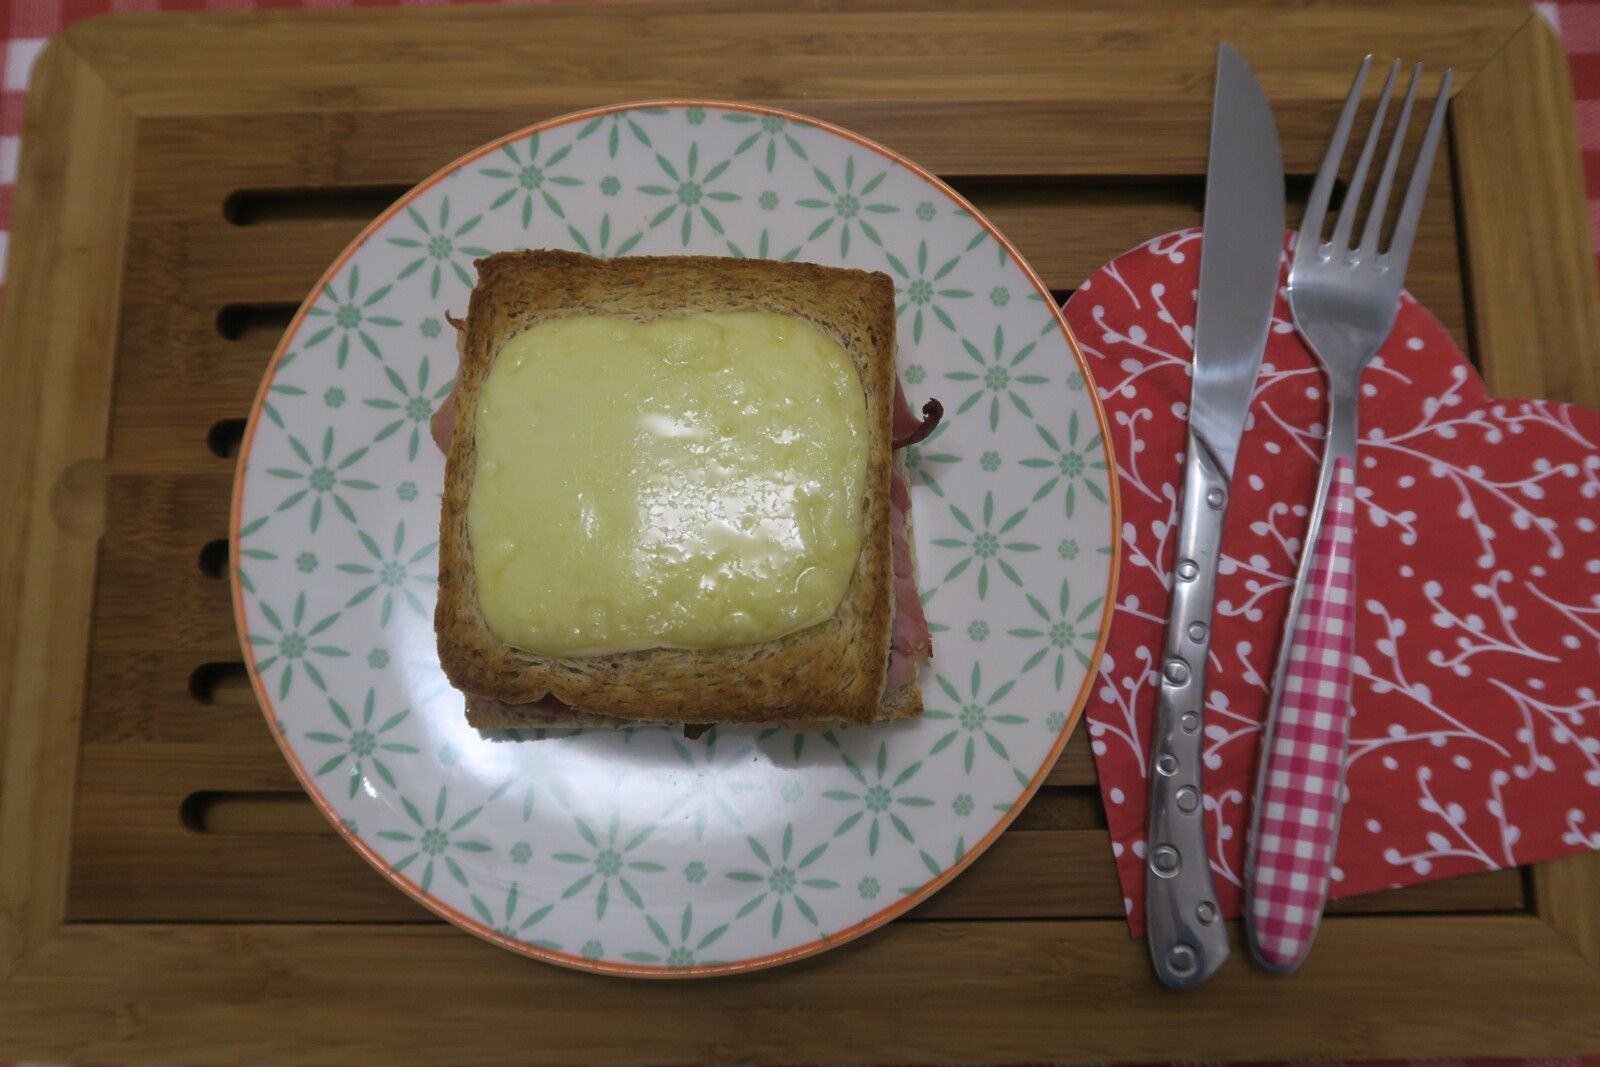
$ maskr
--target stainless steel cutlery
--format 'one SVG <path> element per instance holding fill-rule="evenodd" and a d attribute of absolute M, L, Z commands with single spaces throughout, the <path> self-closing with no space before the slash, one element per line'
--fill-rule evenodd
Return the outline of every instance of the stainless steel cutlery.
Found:
<path fill-rule="evenodd" d="M 1357 74 L 1315 180 L 1294 248 L 1287 293 L 1297 329 L 1323 369 L 1328 400 L 1327 433 L 1319 480 L 1264 727 L 1245 874 L 1247 928 L 1253 954 L 1262 965 L 1277 971 L 1293 970 L 1308 954 L 1327 898 L 1336 842 L 1351 709 L 1350 696 L 1357 595 L 1354 561 L 1357 418 L 1360 376 L 1392 329 L 1448 103 L 1451 71 L 1445 71 L 1390 237 L 1382 239 L 1386 213 L 1422 74 L 1421 63 L 1414 68 L 1358 240 L 1353 237 L 1363 210 L 1363 194 L 1401 64 L 1393 63 L 1330 236 L 1323 238 L 1336 181 L 1372 59 L 1368 55 Z"/>
<path fill-rule="evenodd" d="M 1248 64 L 1230 44 L 1219 48 L 1206 189 L 1190 418 L 1170 612 L 1162 650 L 1154 735 L 1150 755 L 1150 788 L 1146 851 L 1146 917 L 1153 963 L 1160 980 L 1172 988 L 1188 988 L 1205 981 L 1227 957 L 1230 948 L 1212 883 L 1204 825 L 1202 758 L 1205 684 L 1222 529 L 1236 456 L 1272 316 L 1284 230 L 1284 182 L 1277 132 L 1267 100 Z"/>
<path fill-rule="evenodd" d="M 1245 872 L 1247 926 L 1253 955 L 1267 969 L 1289 971 L 1305 959 L 1329 891 L 1349 730 L 1352 653 L 1357 610 L 1354 557 L 1357 418 L 1360 376 L 1392 329 L 1445 115 L 1452 75 L 1446 70 L 1389 237 L 1384 225 L 1423 71 L 1415 67 L 1369 202 L 1364 195 L 1401 65 L 1392 65 L 1331 232 L 1324 238 L 1339 173 L 1372 58 L 1361 64 L 1317 175 L 1293 253 L 1287 292 L 1296 327 L 1327 378 L 1327 441 L 1265 723 Z M 1276 128 L 1262 88 L 1237 50 L 1224 43 L 1218 53 L 1205 204 L 1188 435 L 1169 613 L 1159 666 L 1146 845 L 1146 918 L 1154 967 L 1163 984 L 1180 989 L 1199 985 L 1227 959 L 1229 946 L 1212 881 L 1204 824 L 1203 751 L 1207 664 L 1222 531 L 1232 476 L 1275 304 L 1284 222 L 1283 170 Z"/>

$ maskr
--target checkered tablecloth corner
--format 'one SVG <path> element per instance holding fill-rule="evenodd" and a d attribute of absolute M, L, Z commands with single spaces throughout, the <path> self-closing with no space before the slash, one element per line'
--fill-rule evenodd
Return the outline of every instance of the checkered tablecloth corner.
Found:
<path fill-rule="evenodd" d="M 1534 5 L 1547 18 L 1560 34 L 1568 58 L 1573 87 L 1580 150 L 1582 154 L 1591 228 L 1600 246 L 1600 3 L 1595 0 L 1571 0 L 1571 2 L 1542 3 Z"/>

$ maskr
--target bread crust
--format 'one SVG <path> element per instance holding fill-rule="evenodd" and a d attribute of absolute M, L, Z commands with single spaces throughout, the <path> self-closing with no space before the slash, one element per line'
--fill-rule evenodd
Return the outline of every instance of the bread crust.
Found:
<path fill-rule="evenodd" d="M 604 260 L 568 251 L 541 250 L 496 254 L 478 261 L 479 281 L 470 298 L 456 398 L 458 419 L 448 452 L 440 538 L 440 585 L 434 622 L 441 664 L 453 684 L 464 692 L 509 704 L 536 702 L 547 694 L 590 713 L 639 721 L 682 723 L 816 721 L 868 724 L 891 712 L 883 704 L 894 597 L 889 515 L 896 330 L 893 284 L 888 275 L 806 264 L 691 256 L 632 257 Z M 651 649 L 596 656 L 543 656 L 510 646 L 491 633 L 480 610 L 467 515 L 476 464 L 477 396 L 500 347 L 515 334 L 545 320 L 602 314 L 645 321 L 701 312 L 761 311 L 801 317 L 836 339 L 852 359 L 864 387 L 869 434 L 863 505 L 864 539 L 854 574 L 835 615 L 821 623 L 764 644 L 709 650 Z M 905 707 L 903 690 L 890 695 L 890 705 Z"/>
<path fill-rule="evenodd" d="M 536 707 L 505 706 L 467 693 L 465 697 L 466 717 L 469 725 L 480 730 L 615 730 L 640 724 L 635 720 L 604 717 L 573 711 L 553 714 Z M 885 697 L 879 721 L 921 714 L 920 691 L 914 682 Z M 835 720 L 789 720 L 778 724 L 787 730 L 801 732 L 819 732 L 858 724 L 845 724 Z M 914 707 L 910 695 L 914 689 L 915 695 Z M 712 724 L 695 724 L 709 728 Z M 673 723 L 657 725 L 677 726 Z"/>

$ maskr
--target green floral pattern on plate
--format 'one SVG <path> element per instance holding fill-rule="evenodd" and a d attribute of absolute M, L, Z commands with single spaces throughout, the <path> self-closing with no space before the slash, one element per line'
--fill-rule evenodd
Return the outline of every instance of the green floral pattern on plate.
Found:
<path fill-rule="evenodd" d="M 887 166 L 856 188 L 856 156 L 847 156 L 843 169 L 837 178 L 832 177 L 820 166 L 812 167 L 812 175 L 827 195 L 801 198 L 795 201 L 800 207 L 826 213 L 825 217 L 810 230 L 806 237 L 807 242 L 816 241 L 832 230 L 836 232 L 840 259 L 848 258 L 853 233 L 858 231 L 875 245 L 881 247 L 884 241 L 870 217 L 899 213 L 900 206 L 876 194 L 889 173 Z"/>
<path fill-rule="evenodd" d="M 977 851 L 1019 806 L 1064 739 L 1103 626 L 1115 542 L 1106 440 L 1071 344 L 1027 273 L 969 210 L 904 162 L 797 117 L 705 104 L 596 112 L 516 134 L 460 162 L 375 223 L 311 296 L 268 376 L 243 473 L 233 552 L 250 657 L 271 705 L 266 713 L 307 788 L 390 875 L 434 909 L 514 949 L 596 969 L 700 974 L 740 968 L 825 948 L 835 935 L 894 913 Z M 672 729 L 473 731 L 438 665 L 432 628 L 443 461 L 425 426 L 453 379 L 456 335 L 443 319 L 465 311 L 476 256 L 514 247 L 566 247 L 598 255 L 695 253 L 800 260 L 883 271 L 896 283 L 901 375 L 914 407 L 931 395 L 945 401 L 945 423 L 903 455 L 912 489 L 922 594 L 937 652 L 922 674 L 927 713 L 921 720 L 817 733 L 721 726 L 692 741 Z"/>
<path fill-rule="evenodd" d="M 534 133 L 520 147 L 513 142 L 501 148 L 504 160 L 480 170 L 481 174 L 502 183 L 504 190 L 490 202 L 488 210 L 493 211 L 511 204 L 520 204 L 520 224 L 525 230 L 530 225 L 537 203 L 541 203 L 558 218 L 565 218 L 565 213 L 556 194 L 561 188 L 582 185 L 582 180 L 571 175 L 554 173 L 572 150 L 572 144 L 564 145 L 540 159 L 540 134 Z"/>
<path fill-rule="evenodd" d="M 374 312 L 394 288 L 392 284 L 385 284 L 370 292 L 362 293 L 359 266 L 353 266 L 345 277 L 342 294 L 336 286 L 324 289 L 321 299 L 306 310 L 306 318 L 317 326 L 302 341 L 306 349 L 313 349 L 337 335 L 336 366 L 342 368 L 350 351 L 351 337 L 355 338 L 374 356 L 382 360 L 382 353 L 376 340 L 377 332 L 369 332 L 369 327 L 394 327 L 400 325 L 400 321 L 388 315 Z M 277 391 L 286 393 L 293 386 L 281 385 Z M 315 323 L 321 319 L 325 324 Z"/>
<path fill-rule="evenodd" d="M 412 235 L 387 238 L 389 244 L 415 254 L 397 273 L 395 281 L 402 281 L 418 272 L 426 272 L 429 279 L 429 298 L 438 298 L 445 268 L 449 269 L 461 283 L 470 290 L 474 281 L 463 264 L 476 257 L 488 255 L 490 250 L 480 246 L 461 243 L 463 239 L 483 221 L 483 213 L 475 214 L 451 228 L 450 224 L 451 210 L 450 198 L 446 195 L 440 202 L 435 223 L 430 224 L 415 207 L 409 206 L 404 211 L 416 228 Z"/>
<path fill-rule="evenodd" d="M 274 512 L 291 511 L 306 502 L 310 532 L 315 535 L 322 520 L 324 499 L 330 500 L 338 511 L 352 523 L 358 521 L 348 497 L 348 490 L 368 491 L 378 487 L 370 479 L 352 477 L 348 472 L 367 455 L 370 447 L 364 445 L 341 454 L 337 452 L 334 426 L 327 426 L 322 435 L 320 452 L 314 457 L 310 449 L 291 433 L 286 438 L 291 450 L 293 466 L 274 466 L 265 470 L 266 475 L 293 483 L 290 492 L 275 504 Z"/>
<path fill-rule="evenodd" d="M 395 873 L 402 873 L 415 864 L 422 869 L 418 885 L 426 893 L 432 884 L 436 861 L 441 864 L 462 888 L 470 887 L 470 878 L 457 857 L 462 854 L 480 854 L 492 851 L 493 845 L 480 839 L 463 837 L 463 832 L 484 811 L 481 804 L 453 818 L 446 817 L 449 810 L 448 787 L 441 785 L 429 819 L 407 796 L 400 795 L 401 808 L 413 827 L 379 831 L 377 837 L 387 842 L 401 843 L 404 854 L 391 865 Z"/>
<path fill-rule="evenodd" d="M 648 225 L 653 229 L 676 217 L 681 220 L 679 226 L 683 248 L 688 248 L 697 220 L 701 220 L 719 236 L 726 232 L 720 217 L 713 209 L 716 205 L 741 200 L 741 194 L 716 186 L 732 164 L 732 159 L 726 159 L 700 172 L 699 143 L 691 141 L 682 170 L 659 151 L 654 159 L 667 182 L 639 185 L 638 192 L 654 198 L 665 198 L 668 202 L 650 218 Z"/>
<path fill-rule="evenodd" d="M 369 688 L 357 723 L 336 699 L 328 699 L 329 709 L 340 729 L 309 731 L 304 736 L 311 742 L 336 746 L 336 752 L 312 772 L 318 776 L 329 774 L 348 764 L 348 794 L 352 799 L 366 778 L 368 765 L 388 788 L 398 788 L 398 782 L 385 761 L 397 755 L 414 755 L 419 751 L 414 745 L 386 738 L 404 722 L 411 710 L 404 708 L 374 724 L 375 690 Z"/>

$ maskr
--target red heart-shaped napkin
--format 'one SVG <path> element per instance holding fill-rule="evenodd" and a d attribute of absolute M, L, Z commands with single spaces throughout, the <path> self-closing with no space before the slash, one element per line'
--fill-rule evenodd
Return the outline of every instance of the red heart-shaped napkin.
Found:
<path fill-rule="evenodd" d="M 1357 501 L 1355 714 L 1333 897 L 1541 860 L 1600 846 L 1600 413 L 1552 402 L 1494 399 L 1438 321 L 1406 294 L 1393 333 L 1363 378 Z M 1106 408 L 1118 466 L 1124 533 L 1117 610 L 1097 687 L 1086 713 L 1131 925 L 1142 928 L 1146 763 L 1154 700 L 1154 662 L 1164 628 L 1188 397 L 1201 233 L 1195 230 L 1161 236 L 1112 261 L 1081 287 L 1065 306 Z M 1206 811 L 1212 866 L 1225 913 L 1236 915 L 1259 734 L 1321 453 L 1323 379 L 1294 329 L 1281 291 L 1235 475 L 1224 540 L 1205 715 Z"/>

